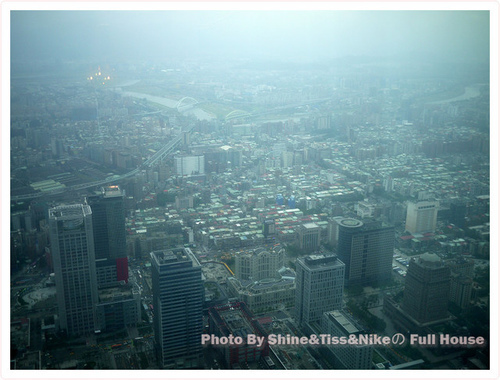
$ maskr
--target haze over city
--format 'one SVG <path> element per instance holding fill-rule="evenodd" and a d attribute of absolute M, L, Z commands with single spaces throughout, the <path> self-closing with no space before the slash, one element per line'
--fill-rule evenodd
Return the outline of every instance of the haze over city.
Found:
<path fill-rule="evenodd" d="M 124 3 L 125 9 L 71 9 L 31 10 L 19 5 L 4 5 L 11 25 L 3 25 L 2 35 L 10 30 L 10 110 L 3 109 L 11 126 L 4 140 L 9 142 L 10 181 L 9 218 L 10 255 L 3 255 L 4 277 L 10 281 L 10 334 L 10 373 L 20 370 L 184 370 L 187 376 L 191 370 L 311 370 L 320 377 L 331 377 L 329 370 L 422 370 L 471 371 L 471 377 L 498 370 L 498 363 L 490 361 L 490 349 L 497 321 L 490 321 L 490 309 L 499 305 L 489 289 L 499 281 L 489 273 L 497 267 L 495 239 L 490 239 L 490 180 L 492 124 L 498 120 L 490 107 L 498 88 L 490 76 L 491 62 L 497 62 L 497 49 L 489 50 L 498 10 L 481 3 L 468 9 L 361 9 L 289 3 L 257 6 L 198 5 L 194 11 L 177 4 L 167 9 L 136 9 Z M 232 371 L 219 371 L 222 377 L 235 376 Z"/>
<path fill-rule="evenodd" d="M 12 11 L 12 60 L 25 59 L 96 59 L 105 60 L 141 58 L 146 60 L 189 59 L 204 57 L 223 59 L 235 59 L 297 61 L 314 62 L 347 56 L 383 58 L 399 61 L 408 59 L 453 61 L 474 60 L 484 63 L 489 61 L 489 13 L 482 11 L 319 11 L 318 10 L 294 11 L 178 11 Z"/>

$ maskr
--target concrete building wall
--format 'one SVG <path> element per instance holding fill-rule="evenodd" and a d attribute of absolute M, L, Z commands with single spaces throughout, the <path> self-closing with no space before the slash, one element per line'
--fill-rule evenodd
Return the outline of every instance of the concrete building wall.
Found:
<path fill-rule="evenodd" d="M 299 325 L 303 325 L 314 322 L 319 322 L 324 312 L 327 311 L 342 308 L 344 283 L 345 265 L 335 256 L 313 255 L 297 259 L 296 264 L 296 283 L 295 320 Z"/>
<path fill-rule="evenodd" d="M 337 362 L 342 368 L 349 369 L 371 369 L 372 365 L 373 346 L 369 345 L 350 345 L 352 344 L 340 345 L 333 345 L 328 347 L 334 356 Z M 333 311 L 325 312 L 322 319 L 321 324 L 323 334 L 329 334 L 333 337 L 348 337 L 353 334 L 358 335 L 363 332 L 345 311 L 337 310 Z"/>
<path fill-rule="evenodd" d="M 436 227 L 439 202 L 435 201 L 423 201 L 419 202 L 409 202 L 407 208 L 406 227 L 405 225 L 406 230 L 413 234 L 429 232 L 434 232 Z"/>

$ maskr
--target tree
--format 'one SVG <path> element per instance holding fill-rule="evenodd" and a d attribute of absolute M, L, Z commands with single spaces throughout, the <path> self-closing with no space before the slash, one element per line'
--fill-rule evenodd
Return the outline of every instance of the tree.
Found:
<path fill-rule="evenodd" d="M 363 286 L 359 285 L 351 285 L 345 288 L 349 296 L 358 296 L 362 294 L 364 289 Z"/>

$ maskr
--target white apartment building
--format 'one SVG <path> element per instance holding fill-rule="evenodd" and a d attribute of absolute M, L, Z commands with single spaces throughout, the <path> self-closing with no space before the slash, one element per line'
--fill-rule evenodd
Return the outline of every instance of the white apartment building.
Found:
<path fill-rule="evenodd" d="M 413 234 L 432 232 L 435 230 L 437 221 L 437 215 L 439 206 L 439 202 L 435 201 L 421 201 L 417 202 L 409 202 L 407 208 L 406 226 L 405 227 L 407 231 Z"/>

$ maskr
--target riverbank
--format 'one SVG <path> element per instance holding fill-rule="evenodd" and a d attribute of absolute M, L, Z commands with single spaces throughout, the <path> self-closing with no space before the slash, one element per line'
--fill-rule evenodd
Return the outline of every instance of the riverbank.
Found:
<path fill-rule="evenodd" d="M 157 96 L 141 93 L 129 91 L 122 91 L 120 95 L 141 99 L 145 99 L 150 102 L 158 104 L 172 109 L 176 109 L 179 101 L 163 97 Z M 193 116 L 199 120 L 211 120 L 215 119 L 215 116 L 199 108 L 198 109 L 195 104 L 191 109 L 181 112 L 184 115 L 189 116 Z"/>
<path fill-rule="evenodd" d="M 474 85 L 465 87 L 465 88 L 464 92 L 460 95 L 456 96 L 446 99 L 428 102 L 425 104 L 431 104 L 433 105 L 449 103 L 453 102 L 466 100 L 471 99 L 477 97 L 479 97 L 481 93 L 481 87 L 486 86 L 483 84 L 476 84 Z"/>

